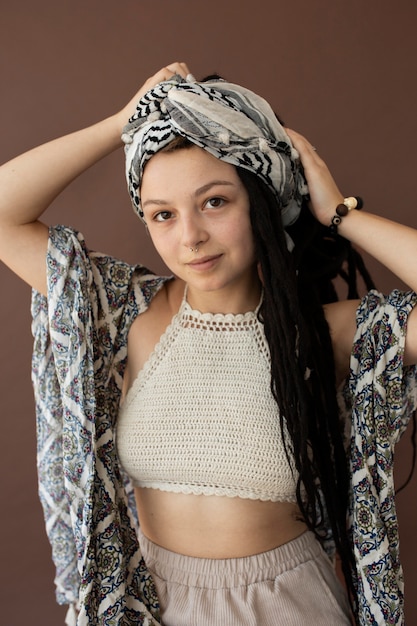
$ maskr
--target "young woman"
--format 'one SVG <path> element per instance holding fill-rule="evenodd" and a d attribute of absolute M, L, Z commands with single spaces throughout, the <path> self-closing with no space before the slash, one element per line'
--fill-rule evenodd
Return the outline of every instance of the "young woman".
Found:
<path fill-rule="evenodd" d="M 402 623 L 403 593 L 394 500 L 392 450 L 414 409 L 417 337 L 414 293 L 395 292 L 386 298 L 373 291 L 361 301 L 330 302 L 328 277 L 334 274 L 336 246 L 348 240 L 369 252 L 416 290 L 417 232 L 357 209 L 357 199 L 343 197 L 322 160 L 305 138 L 281 126 L 267 103 L 248 90 L 216 79 L 197 83 L 184 63 L 175 63 L 154 74 L 121 112 L 93 126 L 34 149 L 1 167 L 0 242 L 2 260 L 34 288 L 33 306 L 35 343 L 33 374 L 38 413 L 40 490 L 57 570 L 58 600 L 71 605 L 67 623 L 90 624 L 304 624 L 343 624 Z M 80 234 L 65 227 L 49 228 L 38 220 L 46 208 L 77 175 L 121 145 L 121 135 L 125 144 L 128 187 L 134 207 L 173 276 L 166 279 L 89 250 Z M 336 577 L 332 563 L 336 553 L 341 561 L 347 593 Z"/>

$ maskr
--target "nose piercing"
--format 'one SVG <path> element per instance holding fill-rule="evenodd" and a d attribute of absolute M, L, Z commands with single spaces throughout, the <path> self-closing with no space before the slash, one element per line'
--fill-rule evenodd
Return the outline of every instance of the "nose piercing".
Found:
<path fill-rule="evenodd" d="M 198 251 L 198 246 L 194 247 L 190 247 L 189 250 L 190 248 L 190 252 L 194 252 L 197 253 Z"/>

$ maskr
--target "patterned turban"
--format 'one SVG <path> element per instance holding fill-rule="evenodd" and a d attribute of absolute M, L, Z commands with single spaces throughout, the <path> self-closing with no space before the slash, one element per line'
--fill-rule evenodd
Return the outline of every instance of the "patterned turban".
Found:
<path fill-rule="evenodd" d="M 138 215 L 143 219 L 140 201 L 140 186 L 145 165 L 150 158 L 178 136 L 182 136 L 221 160 L 253 172 L 263 180 L 273 192 L 281 209 L 282 220 L 284 228 L 295 222 L 299 215 L 302 199 L 308 192 L 298 154 L 270 106 L 264 99 L 247 89 L 220 79 L 198 82 L 192 77 L 183 78 L 177 74 L 169 80 L 159 83 L 141 98 L 133 115 L 121 135 L 125 145 L 127 183 L 133 206 Z"/>

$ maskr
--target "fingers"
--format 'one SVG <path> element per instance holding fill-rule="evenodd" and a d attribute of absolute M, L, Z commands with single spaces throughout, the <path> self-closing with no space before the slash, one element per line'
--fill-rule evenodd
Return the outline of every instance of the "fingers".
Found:
<path fill-rule="evenodd" d="M 190 75 L 190 71 L 186 63 L 182 62 L 175 62 L 168 65 L 160 70 L 153 76 L 148 79 L 145 84 L 149 83 L 153 86 L 163 81 L 168 80 L 173 76 L 177 74 L 185 78 Z"/>
<path fill-rule="evenodd" d="M 316 218 L 323 224 L 328 225 L 334 213 L 335 207 L 343 201 L 343 197 L 326 164 L 320 157 L 312 144 L 303 136 L 295 131 L 285 128 L 288 134 L 294 147 L 299 153 L 308 185 L 311 204 L 311 209 Z"/>
<path fill-rule="evenodd" d="M 168 69 L 174 73 L 172 74 L 178 74 L 185 78 L 190 74 L 190 71 L 186 63 L 182 62 L 175 62 L 169 65 L 168 65 L 166 69 Z"/>
<path fill-rule="evenodd" d="M 299 153 L 302 162 L 304 163 L 306 159 L 311 159 L 318 163 L 323 163 L 322 159 L 319 156 L 316 149 L 304 136 L 297 132 L 288 128 L 284 128 L 290 138 L 293 145 Z"/>
<path fill-rule="evenodd" d="M 154 87 L 159 83 L 170 79 L 177 74 L 185 78 L 190 75 L 190 71 L 186 63 L 180 62 L 174 62 L 162 68 L 147 80 L 141 88 L 138 94 L 139 97 Z"/>
<path fill-rule="evenodd" d="M 138 91 L 122 110 L 116 115 L 116 120 L 121 133 L 127 121 L 134 112 L 136 108 L 137 103 L 143 95 L 154 87 L 159 83 L 170 79 L 177 74 L 186 79 L 187 77 L 191 76 L 190 71 L 187 64 L 183 62 L 174 62 L 162 68 L 152 76 L 148 78 Z"/>
<path fill-rule="evenodd" d="M 321 170 L 327 170 L 327 166 L 324 160 L 319 155 L 316 148 L 301 134 L 291 129 L 285 128 L 286 131 L 289 136 L 294 147 L 298 152 L 307 177 L 319 168 Z"/>

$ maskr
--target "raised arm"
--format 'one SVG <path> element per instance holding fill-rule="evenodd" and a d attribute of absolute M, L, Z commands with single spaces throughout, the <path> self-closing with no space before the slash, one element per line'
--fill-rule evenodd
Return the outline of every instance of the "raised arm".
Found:
<path fill-rule="evenodd" d="M 46 282 L 45 259 L 48 236 L 48 227 L 38 220 L 46 209 L 65 187 L 91 166 L 122 145 L 120 137 L 124 126 L 132 113 L 139 98 L 154 85 L 178 73 L 185 77 L 190 72 L 184 63 L 174 63 L 164 68 L 148 79 L 127 105 L 119 112 L 89 127 L 44 144 L 27 152 L 3 165 L 0 169 L 0 259 L 18 275 L 40 292 L 46 293 Z"/>
<path fill-rule="evenodd" d="M 413 290 L 417 292 L 417 230 L 365 211 L 350 210 L 338 226 L 338 233 L 374 257 L 396 275 Z M 327 166 L 307 140 L 295 131 L 287 130 L 295 148 L 299 151 L 308 184 L 311 201 L 311 209 L 316 218 L 324 225 L 330 225 L 336 212 L 336 207 L 344 202 L 344 197 L 338 188 Z M 341 377 L 346 372 L 356 326 L 355 317 L 357 302 L 342 302 L 326 306 L 326 313 L 332 336 L 336 361 Z M 406 363 L 417 363 L 417 311 L 415 310 L 409 315 L 405 359 Z"/>
<path fill-rule="evenodd" d="M 352 210 L 342 219 L 338 229 L 339 234 L 370 254 L 395 274 L 413 290 L 417 292 L 417 230 L 365 211 Z M 343 203 L 344 197 L 338 188 L 326 164 L 306 139 L 294 131 L 289 129 L 288 133 L 300 154 L 308 184 L 311 201 L 311 209 L 316 218 L 324 225 L 330 225 L 335 214 L 337 205 Z"/>

